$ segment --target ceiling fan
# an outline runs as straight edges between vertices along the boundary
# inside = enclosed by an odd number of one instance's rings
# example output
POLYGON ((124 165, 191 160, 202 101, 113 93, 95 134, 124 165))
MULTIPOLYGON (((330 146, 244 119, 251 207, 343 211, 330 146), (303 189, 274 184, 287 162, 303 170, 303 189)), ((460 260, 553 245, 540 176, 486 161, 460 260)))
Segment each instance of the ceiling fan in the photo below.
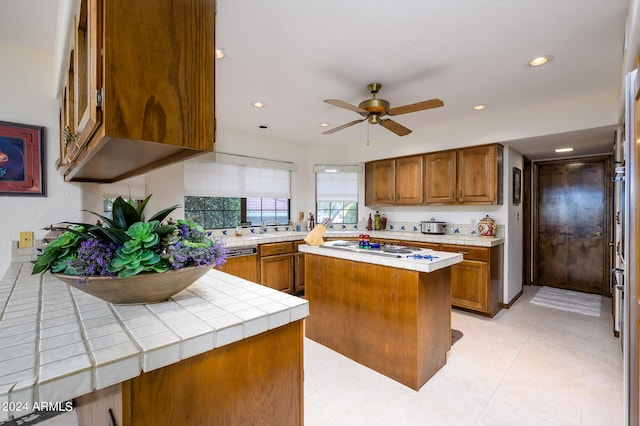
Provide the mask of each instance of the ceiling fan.
POLYGON ((391 108, 389 102, 383 99, 378 99, 376 95, 382 86, 380 83, 372 83, 367 86, 372 95, 372 98, 364 101, 357 106, 348 103, 337 99, 326 99, 324 102, 359 113, 364 118, 350 122, 324 132, 322 134, 330 134, 367 120, 371 124, 379 124, 389 130, 400 136, 408 135, 412 131, 404 126, 390 119, 386 119, 380 118, 386 115, 392 116, 440 107, 444 105, 443 101, 439 99, 433 99, 397 107, 391 108))

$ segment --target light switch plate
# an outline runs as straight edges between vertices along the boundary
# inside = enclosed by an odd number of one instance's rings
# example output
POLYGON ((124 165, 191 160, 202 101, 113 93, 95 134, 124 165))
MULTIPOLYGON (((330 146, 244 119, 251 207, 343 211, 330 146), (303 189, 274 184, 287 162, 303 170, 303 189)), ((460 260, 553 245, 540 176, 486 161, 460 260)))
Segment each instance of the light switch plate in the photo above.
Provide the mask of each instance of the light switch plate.
POLYGON ((19 235, 18 248, 31 248, 33 247, 34 237, 34 233, 29 231, 24 231, 26 232, 20 232, 19 235))

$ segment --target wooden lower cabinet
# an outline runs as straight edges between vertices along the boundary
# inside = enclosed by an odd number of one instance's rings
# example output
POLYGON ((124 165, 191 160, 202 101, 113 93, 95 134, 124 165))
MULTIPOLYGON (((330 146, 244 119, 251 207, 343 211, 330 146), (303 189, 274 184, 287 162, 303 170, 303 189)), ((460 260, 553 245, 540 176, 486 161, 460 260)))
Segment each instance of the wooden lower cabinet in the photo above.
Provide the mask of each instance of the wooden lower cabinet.
POLYGON ((248 256, 241 256, 228 258, 226 263, 219 268, 219 270, 244 279, 254 282, 258 282, 257 271, 257 255, 250 255, 248 256))
POLYGON ((412 242, 407 244, 405 241, 405 245, 416 247, 424 248, 439 251, 440 249, 440 243, 420 242, 412 242))
POLYGON ((300 294, 304 293, 305 287, 305 253, 295 253, 294 256, 294 291, 296 294, 300 294))
POLYGON ((289 253, 285 254, 264 257, 260 259, 260 283, 271 288, 281 291, 292 293, 294 286, 294 255, 289 253))
POLYGON ((259 283, 274 289, 290 293, 294 291, 294 241, 288 241, 286 242, 271 243, 259 244, 258 249, 259 277, 259 283))
POLYGON ((75 399, 79 425, 103 425, 114 424, 120 426, 145 425, 248 425, 268 424, 273 425, 302 425, 304 421, 303 406, 303 325, 301 320, 181 361, 159 369, 144 373, 134 378, 75 399))
POLYGON ((493 317, 501 308, 503 286, 502 245, 491 247, 477 247, 441 244, 440 250, 448 252, 457 252, 463 254, 465 260, 451 267, 451 300, 452 306, 482 314, 486 316, 493 317))
POLYGON ((302 240, 294 242, 294 292, 297 294, 304 294, 305 286, 305 254, 298 251, 298 247, 303 244, 306 244, 306 242, 302 240))

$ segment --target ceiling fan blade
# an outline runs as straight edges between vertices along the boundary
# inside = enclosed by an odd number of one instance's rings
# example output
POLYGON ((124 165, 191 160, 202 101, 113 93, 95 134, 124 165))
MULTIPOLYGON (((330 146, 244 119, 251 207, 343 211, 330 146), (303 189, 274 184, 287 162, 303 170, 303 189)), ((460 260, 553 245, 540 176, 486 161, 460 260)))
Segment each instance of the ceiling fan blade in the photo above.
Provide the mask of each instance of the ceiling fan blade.
POLYGON ((443 100, 438 99, 429 100, 411 104, 398 107, 391 108, 386 111, 386 115, 393 116, 408 113, 415 112, 428 109, 440 107, 444 106, 443 100))
POLYGON ((383 119, 379 121, 380 125, 391 131, 395 133, 399 136, 404 136, 409 134, 413 131, 392 120, 388 119, 383 119))
POLYGON ((327 99, 323 101, 325 102, 335 106, 353 111, 362 114, 366 114, 369 112, 365 110, 354 105, 347 103, 347 102, 336 99, 327 99))
POLYGON ((354 125, 366 120, 366 118, 359 120, 355 120, 353 121, 337 127, 324 132, 322 133, 325 134, 331 134, 338 131, 354 125))

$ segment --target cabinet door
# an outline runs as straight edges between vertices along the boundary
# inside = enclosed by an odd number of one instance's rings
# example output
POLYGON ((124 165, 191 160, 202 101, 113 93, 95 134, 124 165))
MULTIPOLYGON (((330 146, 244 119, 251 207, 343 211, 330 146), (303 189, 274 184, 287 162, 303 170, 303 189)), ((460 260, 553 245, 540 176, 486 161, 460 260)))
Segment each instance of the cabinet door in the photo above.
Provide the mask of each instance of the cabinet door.
POLYGON ((395 160, 381 160, 367 163, 365 164, 365 205, 395 205, 395 160))
POLYGON ((220 270, 230 274, 253 282, 257 282, 257 255, 251 255, 249 256, 244 256, 228 258, 226 263, 220 267, 220 270))
POLYGON ((293 292, 293 278, 294 260, 292 254, 284 254, 282 255, 275 255, 261 258, 260 263, 261 284, 280 291, 289 292, 293 292))
POLYGON ((425 189, 425 204, 453 204, 457 202, 456 191, 456 151, 444 151, 425 155, 425 181, 424 185, 425 189))
POLYGON ((411 157, 405 157, 396 159, 395 185, 396 205, 417 205, 423 203, 423 156, 413 156, 411 157))
POLYGON ((78 151, 77 139, 75 128, 75 98, 74 51, 72 50, 70 54, 68 71, 65 80, 65 84, 61 92, 60 123, 60 155, 59 159, 56 163, 56 169, 65 169, 74 158, 78 151))
POLYGON ((462 262, 451 266, 451 299, 452 305, 464 308, 481 311, 489 311, 488 290, 488 262, 471 260, 463 260, 462 262))
POLYGON ((84 148, 102 121, 101 97, 98 93, 102 86, 102 0, 81 0, 79 13, 76 17, 76 25, 74 51, 74 86, 75 91, 74 108, 74 141, 79 151, 84 148))
POLYGON ((498 147, 495 145, 484 146, 462 149, 458 151, 457 164, 457 177, 458 201, 467 204, 471 203, 494 204, 498 204, 498 186, 499 178, 497 174, 498 169, 497 165, 498 161, 498 147))
POLYGON ((305 282, 305 253, 295 253, 294 256, 294 289, 295 293, 300 293, 304 292, 305 282))

